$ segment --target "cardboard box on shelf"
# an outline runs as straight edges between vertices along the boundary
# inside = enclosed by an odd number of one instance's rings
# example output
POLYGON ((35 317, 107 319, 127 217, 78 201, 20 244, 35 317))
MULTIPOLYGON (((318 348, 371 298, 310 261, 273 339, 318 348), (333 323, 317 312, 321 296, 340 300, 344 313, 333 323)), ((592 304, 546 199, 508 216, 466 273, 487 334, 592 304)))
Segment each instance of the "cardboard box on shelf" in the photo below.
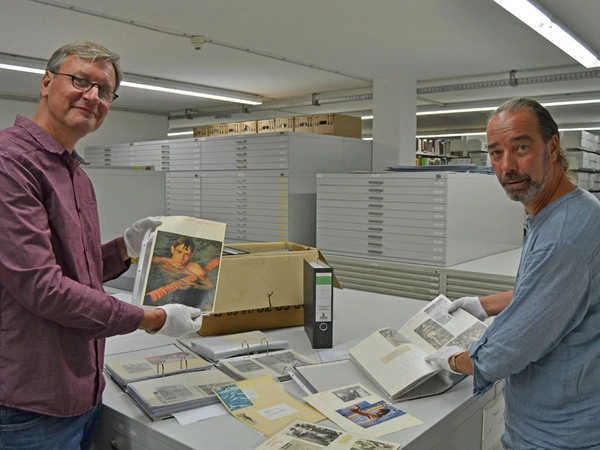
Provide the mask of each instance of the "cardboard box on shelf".
POLYGON ((292 117, 288 117, 286 118, 276 118, 275 121, 275 131, 281 132, 290 131, 294 131, 294 118, 292 117))
POLYGON ((193 137, 205 137, 209 136, 209 126, 198 126, 193 128, 193 137))
POLYGON ((313 116, 301 116, 297 117, 294 117, 294 132, 314 133, 313 120, 313 116))
POLYGON ((228 123, 226 124, 227 130, 227 134, 235 135, 240 133, 241 124, 239 123, 228 123))
MULTIPOLYGON (((204 335, 229 334, 241 332, 303 325, 304 321, 303 303, 304 275, 304 260, 315 262, 319 259, 324 260, 319 250, 315 248, 288 242, 267 242, 263 243, 239 243, 226 245, 249 253, 237 255, 227 255, 222 257, 219 272, 219 279, 214 313, 204 318, 199 334, 204 335)), ((341 287, 335 278, 334 286, 341 287)))
POLYGON ((257 122, 255 121, 249 121, 245 122, 242 122, 238 125, 240 125, 240 129, 239 134, 256 134, 257 132, 257 122))
POLYGON ((314 134, 320 134, 340 136, 362 139, 362 125, 360 117, 340 115, 338 114, 321 114, 313 117, 314 134))
POLYGON ((257 121, 257 132, 260 133, 270 133, 275 131, 275 119, 265 119, 267 120, 263 120, 257 121))
POLYGON ((208 130, 209 136, 222 136, 227 135, 227 124, 214 124, 208 126, 208 130))

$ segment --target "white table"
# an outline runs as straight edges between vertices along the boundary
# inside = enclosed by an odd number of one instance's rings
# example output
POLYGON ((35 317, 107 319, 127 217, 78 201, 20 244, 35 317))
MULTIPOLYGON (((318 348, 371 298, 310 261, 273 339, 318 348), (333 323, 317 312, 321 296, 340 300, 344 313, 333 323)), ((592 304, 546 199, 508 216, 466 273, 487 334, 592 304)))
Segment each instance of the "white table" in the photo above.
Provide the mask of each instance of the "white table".
MULTIPOLYGON (((103 398, 104 402, 102 425, 94 446, 94 450, 148 450, 188 450, 192 449, 243 450, 252 449, 267 439, 230 415, 221 416, 183 426, 173 419, 152 422, 110 378, 103 398)), ((399 408, 423 421, 422 425, 381 437, 386 440, 399 443, 403 450, 477 450, 482 449, 482 427, 483 407, 502 396, 498 388, 477 399, 472 398, 472 380, 469 376, 449 391, 441 395, 397 404, 399 408)), ((352 343, 385 326, 398 328, 411 316, 426 304, 422 301, 346 289, 334 291, 334 348, 346 348, 352 343)), ((107 354, 153 347, 173 342, 172 338, 139 332, 110 338, 107 343, 107 354)), ((275 337, 287 339, 294 350, 319 360, 319 356, 311 346, 302 326, 265 331, 275 337)), ((283 384, 292 393, 301 396, 303 392, 292 380, 283 384)), ((322 425, 335 427, 333 423, 327 420, 322 425)))

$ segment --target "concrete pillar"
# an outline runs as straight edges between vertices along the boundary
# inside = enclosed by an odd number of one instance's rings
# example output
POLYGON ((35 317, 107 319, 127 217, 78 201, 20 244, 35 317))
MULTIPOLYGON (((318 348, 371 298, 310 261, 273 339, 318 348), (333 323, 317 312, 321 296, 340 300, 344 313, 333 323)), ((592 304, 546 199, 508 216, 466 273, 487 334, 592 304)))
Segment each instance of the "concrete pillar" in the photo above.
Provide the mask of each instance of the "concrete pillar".
POLYGON ((373 171, 381 171, 390 166, 404 165, 415 166, 416 108, 417 104, 416 95, 416 79, 403 74, 396 73, 387 75, 374 79, 373 94, 373 171))

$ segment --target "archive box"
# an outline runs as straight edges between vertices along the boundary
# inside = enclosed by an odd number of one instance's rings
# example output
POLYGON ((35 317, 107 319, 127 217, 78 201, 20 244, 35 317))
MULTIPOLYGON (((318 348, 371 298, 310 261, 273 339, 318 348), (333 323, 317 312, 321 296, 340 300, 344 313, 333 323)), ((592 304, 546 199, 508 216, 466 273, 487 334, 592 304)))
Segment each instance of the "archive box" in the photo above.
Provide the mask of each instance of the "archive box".
POLYGON ((287 118, 276 118, 275 121, 275 131, 281 132, 290 131, 294 131, 294 119, 293 117, 289 117, 287 118))
POLYGON ((227 135, 227 124, 214 124, 208 126, 208 130, 209 136, 222 136, 227 135))
POLYGON ((205 137, 209 136, 209 126, 198 126, 193 128, 193 137, 205 137))
POLYGON ((239 134, 256 134, 257 132, 257 122, 255 121, 245 121, 247 122, 242 122, 240 123, 239 134))
POLYGON ((240 128, 241 124, 239 123, 228 123, 226 124, 227 128, 227 133, 228 135, 232 135, 239 134, 240 132, 240 128))
MULTIPOLYGON (((303 325, 304 321, 303 303, 304 261, 315 262, 319 259, 324 260, 319 250, 315 248, 288 242, 267 242, 261 243, 226 244, 226 246, 247 252, 243 254, 222 256, 221 261, 214 313, 204 317, 199 334, 204 335, 229 334, 241 332, 303 325)), ((337 281, 334 277, 334 286, 341 287, 337 281)))
POLYGON ((297 117, 294 117, 294 132, 314 133, 313 120, 313 116, 301 116, 297 117))
POLYGON ((355 138, 362 138, 362 125, 360 117, 348 116, 336 114, 321 114, 313 117, 313 126, 315 134, 319 134, 341 136, 355 138))
POLYGON ((275 119, 264 119, 266 120, 261 120, 257 121, 257 129, 258 133, 271 133, 275 131, 275 119))

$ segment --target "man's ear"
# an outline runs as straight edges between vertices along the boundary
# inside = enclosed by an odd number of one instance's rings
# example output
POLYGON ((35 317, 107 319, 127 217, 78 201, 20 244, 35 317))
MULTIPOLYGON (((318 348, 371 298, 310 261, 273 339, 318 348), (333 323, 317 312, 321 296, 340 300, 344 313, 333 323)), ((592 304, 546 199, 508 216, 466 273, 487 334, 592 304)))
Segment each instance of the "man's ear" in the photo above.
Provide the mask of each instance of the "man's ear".
POLYGON ((549 140, 547 145, 551 155, 552 161, 556 161, 558 157, 560 146, 559 142, 559 138, 557 135, 553 135, 551 139, 549 140))
POLYGON ((47 96, 50 83, 51 83, 53 74, 52 74, 48 71, 46 71, 41 81, 41 87, 40 94, 42 98, 47 96))

